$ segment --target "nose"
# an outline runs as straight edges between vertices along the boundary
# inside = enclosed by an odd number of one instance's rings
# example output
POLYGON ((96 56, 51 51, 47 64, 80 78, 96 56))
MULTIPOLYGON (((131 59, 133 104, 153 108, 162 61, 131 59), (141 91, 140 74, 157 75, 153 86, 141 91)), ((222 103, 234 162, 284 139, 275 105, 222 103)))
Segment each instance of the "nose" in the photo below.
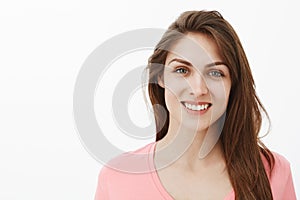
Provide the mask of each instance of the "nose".
POLYGON ((207 84, 202 74, 199 72, 200 73, 195 73, 194 76, 192 76, 190 81, 189 82, 191 89, 190 87, 191 91, 190 94, 195 97, 197 98, 204 95, 208 93, 208 89, 207 84))

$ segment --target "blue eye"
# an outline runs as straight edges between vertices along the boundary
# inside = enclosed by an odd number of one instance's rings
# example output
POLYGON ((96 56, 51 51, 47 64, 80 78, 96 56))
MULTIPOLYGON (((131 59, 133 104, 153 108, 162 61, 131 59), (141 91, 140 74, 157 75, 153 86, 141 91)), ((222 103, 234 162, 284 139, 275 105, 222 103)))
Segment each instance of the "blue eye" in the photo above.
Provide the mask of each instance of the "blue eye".
POLYGON ((187 74, 188 72, 188 70, 184 68, 180 67, 182 68, 178 68, 174 71, 181 74, 187 74))
POLYGON ((209 74, 210 76, 217 77, 223 77, 224 75, 222 72, 218 71, 210 71, 209 74))

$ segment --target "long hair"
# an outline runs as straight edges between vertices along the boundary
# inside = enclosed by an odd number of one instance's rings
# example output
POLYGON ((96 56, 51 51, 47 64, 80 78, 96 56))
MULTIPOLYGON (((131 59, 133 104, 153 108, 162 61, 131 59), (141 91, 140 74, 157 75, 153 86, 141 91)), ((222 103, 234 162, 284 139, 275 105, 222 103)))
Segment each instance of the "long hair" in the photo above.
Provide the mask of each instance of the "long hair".
POLYGON ((220 138, 222 145, 227 168, 231 183, 235 192, 236 199, 241 200, 254 200, 258 199, 269 200, 273 200, 270 184, 268 178, 262 159, 263 156, 267 161, 271 172, 274 165, 274 158, 272 154, 262 142, 259 136, 262 120, 263 112, 269 121, 269 117, 265 109, 256 94, 255 85, 248 61, 240 41, 236 33, 232 27, 222 16, 218 11, 188 11, 181 14, 177 20, 171 24, 158 43, 148 61, 149 78, 148 91, 154 113, 156 125, 156 141, 161 139, 168 133, 169 119, 169 112, 166 120, 163 111, 154 105, 158 104, 167 110, 164 94, 164 89, 157 84, 159 77, 163 77, 164 66, 168 52, 167 49, 185 34, 189 32, 197 32, 208 35, 215 41, 223 58, 229 69, 232 84, 227 107, 225 121, 220 138))

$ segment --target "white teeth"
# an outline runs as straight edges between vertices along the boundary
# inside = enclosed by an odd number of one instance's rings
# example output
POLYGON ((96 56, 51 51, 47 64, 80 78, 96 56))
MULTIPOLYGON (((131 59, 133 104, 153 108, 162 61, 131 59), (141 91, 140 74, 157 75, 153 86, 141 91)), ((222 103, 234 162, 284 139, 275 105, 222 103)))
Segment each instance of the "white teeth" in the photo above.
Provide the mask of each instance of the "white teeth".
POLYGON ((192 105, 191 109, 194 110, 198 110, 198 106, 194 105, 192 105))
POLYGON ((184 102, 185 107, 191 110, 198 111, 202 110, 206 110, 208 108, 209 104, 196 105, 185 103, 184 102))

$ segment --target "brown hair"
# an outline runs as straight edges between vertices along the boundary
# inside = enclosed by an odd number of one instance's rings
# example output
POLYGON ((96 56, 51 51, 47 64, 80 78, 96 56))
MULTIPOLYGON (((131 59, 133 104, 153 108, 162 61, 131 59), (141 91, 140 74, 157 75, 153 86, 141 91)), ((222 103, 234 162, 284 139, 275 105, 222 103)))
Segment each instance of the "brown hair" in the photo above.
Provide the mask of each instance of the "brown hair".
POLYGON ((163 106, 167 112, 164 95, 164 89, 157 84, 159 77, 163 75, 165 61, 168 53, 167 49, 185 34, 189 32, 199 32, 207 35, 214 39, 225 62, 229 68, 232 84, 227 107, 225 123, 220 138, 231 183, 235 192, 236 199, 249 200, 260 199, 269 200, 273 200, 270 184, 262 160, 262 155, 267 161, 271 171, 274 164, 274 158, 272 154, 261 141, 258 135, 261 127, 263 112, 269 120, 268 115, 256 94, 255 89, 255 85, 247 58, 240 41, 236 33, 232 27, 222 16, 218 11, 187 11, 180 15, 178 19, 168 28, 155 48, 154 52, 149 59, 148 67, 149 73, 148 93, 153 107, 155 118, 157 134, 156 135, 156 141, 161 139, 167 134, 169 123, 169 113, 165 124, 165 116, 162 110, 153 105, 158 104, 163 106))

